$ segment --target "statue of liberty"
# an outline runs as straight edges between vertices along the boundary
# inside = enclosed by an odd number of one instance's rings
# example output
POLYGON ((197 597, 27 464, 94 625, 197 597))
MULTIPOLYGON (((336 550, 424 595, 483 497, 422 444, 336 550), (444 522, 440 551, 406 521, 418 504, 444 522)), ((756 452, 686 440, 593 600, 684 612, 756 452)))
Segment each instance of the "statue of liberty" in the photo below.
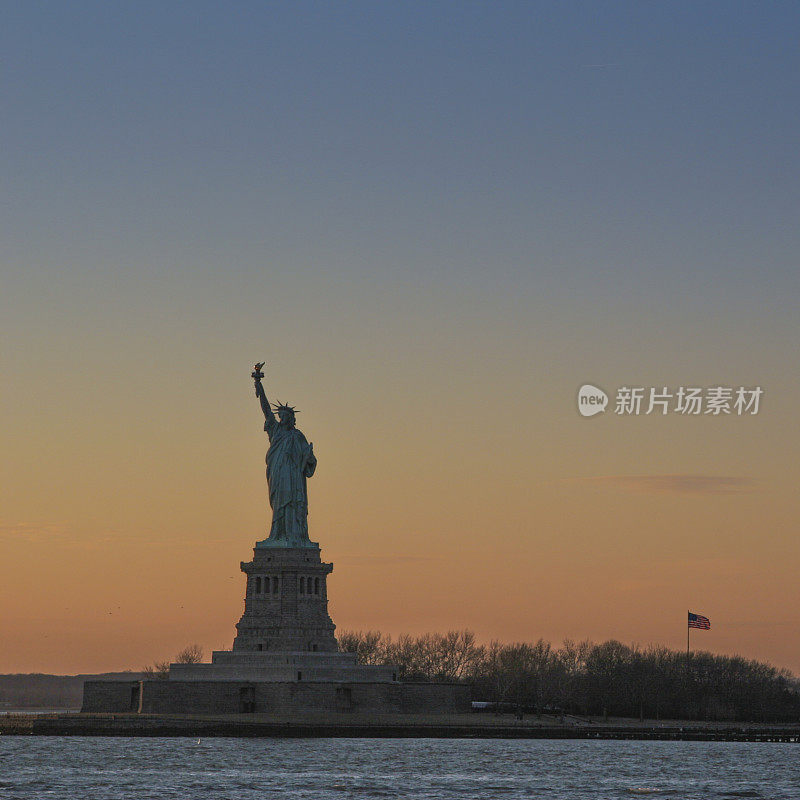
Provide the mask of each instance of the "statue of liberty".
POLYGON ((257 544, 265 546, 309 547, 315 544, 309 541, 307 521, 308 507, 306 479, 313 476, 317 462, 312 445, 295 426, 296 409, 283 403, 272 404, 268 401, 261 380, 264 376, 261 370, 264 362, 256 364, 252 376, 255 382, 255 390, 265 417, 264 429, 268 435, 270 444, 266 457, 266 472, 272 516, 269 538, 257 544))

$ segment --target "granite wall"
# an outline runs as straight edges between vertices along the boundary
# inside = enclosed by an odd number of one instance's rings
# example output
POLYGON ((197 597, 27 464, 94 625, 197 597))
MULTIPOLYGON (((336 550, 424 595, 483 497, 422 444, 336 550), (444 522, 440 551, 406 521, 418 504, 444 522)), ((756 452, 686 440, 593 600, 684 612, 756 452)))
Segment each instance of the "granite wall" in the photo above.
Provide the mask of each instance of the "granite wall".
POLYGON ((283 713, 297 711, 430 714, 459 713, 470 711, 470 688, 464 685, 423 683, 398 683, 268 682, 146 680, 142 681, 87 681, 84 685, 83 712, 177 714, 283 713))

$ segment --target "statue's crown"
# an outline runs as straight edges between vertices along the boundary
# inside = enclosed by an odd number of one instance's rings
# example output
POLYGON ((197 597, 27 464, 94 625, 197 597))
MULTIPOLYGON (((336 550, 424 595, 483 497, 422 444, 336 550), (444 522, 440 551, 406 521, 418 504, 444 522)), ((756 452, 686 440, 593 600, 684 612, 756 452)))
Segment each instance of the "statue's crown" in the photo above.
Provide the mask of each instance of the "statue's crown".
POLYGON ((290 411, 294 414, 301 413, 293 407, 288 405, 284 403, 277 402, 272 404, 273 407, 276 412, 285 411, 290 411))

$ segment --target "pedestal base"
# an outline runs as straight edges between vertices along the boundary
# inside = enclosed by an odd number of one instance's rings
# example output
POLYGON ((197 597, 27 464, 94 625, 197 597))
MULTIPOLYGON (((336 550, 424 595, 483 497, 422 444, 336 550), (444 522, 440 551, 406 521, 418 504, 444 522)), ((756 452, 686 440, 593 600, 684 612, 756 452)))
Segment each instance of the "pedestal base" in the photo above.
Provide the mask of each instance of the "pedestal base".
POLYGON ((213 653, 211 664, 170 664, 169 680, 188 681, 316 682, 387 683, 397 681, 397 669, 393 666, 369 666, 356 664, 356 654, 348 653, 315 652, 247 652, 218 651, 213 653))
POLYGON ((253 561, 241 563, 241 569, 247 576, 247 584, 244 613, 237 626, 237 635, 233 644, 234 653, 279 652, 337 652, 338 646, 334 635, 335 627, 327 611, 327 577, 333 569, 333 564, 321 562, 319 546, 295 547, 264 546, 260 542, 253 550, 253 561))

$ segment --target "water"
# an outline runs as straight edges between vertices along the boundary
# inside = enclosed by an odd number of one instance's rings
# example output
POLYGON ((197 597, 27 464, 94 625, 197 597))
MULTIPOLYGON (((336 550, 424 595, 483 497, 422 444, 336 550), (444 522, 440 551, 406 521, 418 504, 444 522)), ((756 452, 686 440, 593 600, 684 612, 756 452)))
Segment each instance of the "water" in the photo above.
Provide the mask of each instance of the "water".
POLYGON ((0 798, 87 798, 91 800, 200 800, 260 800, 272 798, 440 800, 544 798, 551 800, 634 800, 639 797, 684 800, 739 800, 743 798, 800 799, 800 752, 796 745, 765 743, 602 741, 381 739, 202 739, 58 737, 1 737, 0 742, 0 798))

